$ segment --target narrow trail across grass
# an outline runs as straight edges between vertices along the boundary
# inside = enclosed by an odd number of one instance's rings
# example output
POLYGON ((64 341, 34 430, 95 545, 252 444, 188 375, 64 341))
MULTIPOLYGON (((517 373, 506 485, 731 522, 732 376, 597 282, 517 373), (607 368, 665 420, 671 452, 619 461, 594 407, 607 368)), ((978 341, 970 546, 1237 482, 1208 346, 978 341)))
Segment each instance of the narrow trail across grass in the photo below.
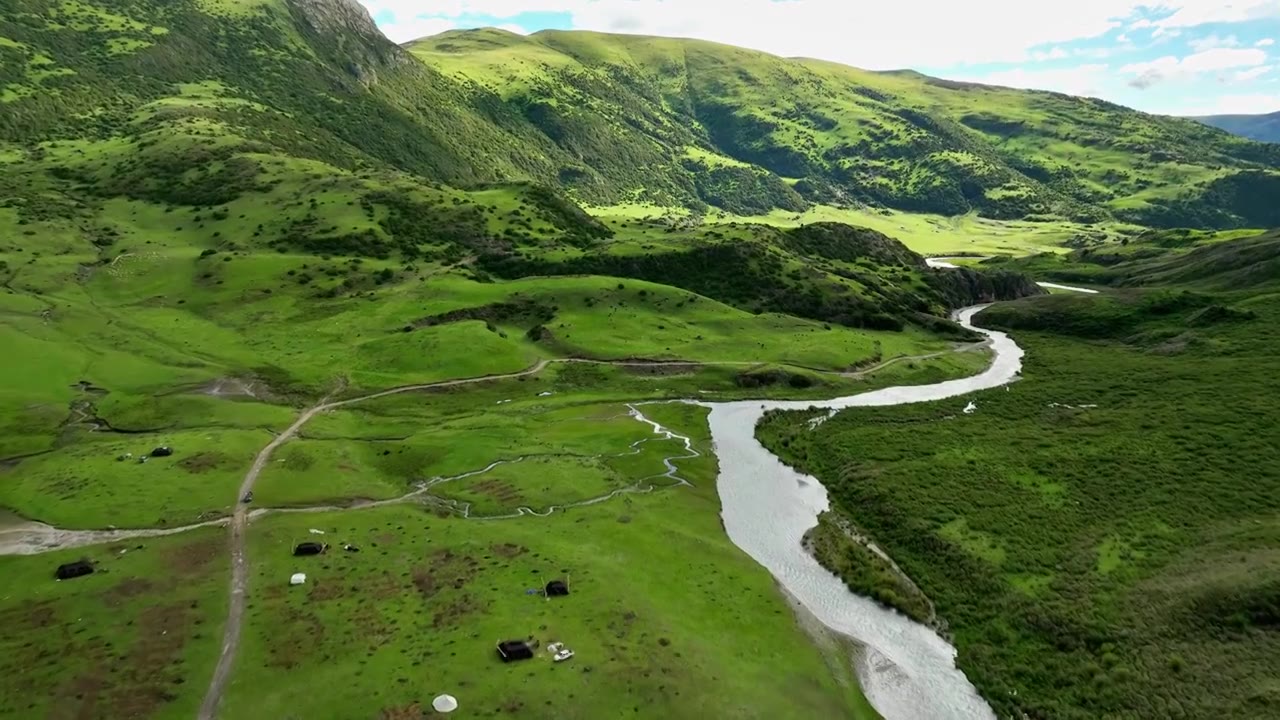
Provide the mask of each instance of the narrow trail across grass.
MULTIPOLYGON (((259 452, 239 488, 234 513, 230 521, 232 570, 230 603, 220 656, 208 689, 197 716, 201 720, 213 720, 229 679, 238 650, 246 605, 249 570, 246 547, 247 525, 252 516, 243 500, 253 489, 260 474, 276 449, 293 438, 304 425, 320 413, 357 403, 404 393, 524 377, 538 373, 553 363, 586 363, 628 366, 649 366, 657 364, 699 365, 687 362, 651 363, 627 361, 601 361, 566 358, 562 359, 545 359, 520 372, 405 386, 332 402, 327 399, 303 412, 296 421, 259 452)), ((547 516, 560 509, 598 503, 627 492, 649 492, 654 488, 650 484, 647 489, 625 488, 601 497, 564 506, 553 506, 543 512, 521 507, 514 515, 491 518, 470 517, 469 507, 459 507, 463 516, 473 519, 498 519, 528 515, 547 516)), ((678 435, 645 418, 633 406, 629 406, 638 419, 653 425, 656 432, 667 433, 669 437, 683 439, 692 458, 697 456, 688 437, 678 435)), ((688 483, 675 475, 676 469, 668 458, 665 462, 669 472, 657 477, 671 477, 681 483, 688 483)), ((363 506, 405 501, 414 495, 426 494, 424 490, 398 499, 363 506)))
POLYGON ((199 720, 213 720, 230 676, 239 645, 246 603, 249 570, 246 547, 247 527, 250 515, 247 505, 243 500, 253 489, 261 472, 276 449, 293 438, 302 427, 319 413, 356 403, 409 392, 523 377, 538 373, 552 361, 543 360, 525 370, 514 373, 478 377, 399 387, 339 401, 329 402, 327 398, 319 404, 304 411, 296 421, 261 450, 244 478, 235 500, 235 510, 230 523, 231 534, 230 549, 232 561, 232 572, 229 609, 220 656, 207 692, 198 713, 199 720))
MULTIPOLYGON (((30 555, 134 539, 166 536, 206 527, 227 525, 234 521, 234 515, 186 525, 166 528, 92 529, 65 529, 35 521, 31 521, 0 529, 0 555, 30 555)), ((271 453, 290 438, 316 414, 338 407, 395 394, 454 385, 478 383, 536 374, 552 363, 598 364, 625 367, 709 367, 718 366, 747 367, 769 364, 755 361, 635 361, 564 358, 543 360, 523 371, 511 374, 488 376, 394 388, 363 396, 334 402, 326 401, 304 412, 297 422, 261 451, 271 453)), ((900 363, 935 359, 950 354, 976 351, 987 347, 988 342, 976 342, 932 353, 895 357, 858 370, 836 371, 794 366, 826 375, 850 379, 865 377, 900 363)), ((424 494, 420 489, 401 498, 378 501, 365 501, 343 506, 259 509, 248 512, 248 520, 273 512, 312 512, 373 507, 405 501, 424 494)), ((251 489, 263 467, 251 468, 240 489, 237 502, 251 489)))
MULTIPOLYGON (((539 373, 555 362, 635 367, 691 367, 761 365, 766 363, 747 361, 700 362, 686 361, 600 360, 577 358, 544 359, 518 372, 402 386, 336 401, 327 398, 302 412, 294 422, 259 451, 243 479, 234 501, 232 516, 182 527, 155 529, 69 531, 33 522, 0 531, 0 554, 29 554, 136 538, 170 535, 202 527, 228 525, 231 532, 229 547, 232 564, 229 607, 219 659, 197 716, 201 720, 214 720, 238 653, 247 599, 249 567, 247 552, 247 530, 250 520, 271 513, 294 513, 351 510, 395 504, 426 498, 432 486, 481 474, 509 461, 498 461, 481 470, 450 478, 440 478, 406 495, 386 500, 355 503, 345 506, 327 506, 250 510, 244 498, 252 492, 260 475, 275 451, 295 437, 304 426, 318 414, 354 404, 400 394, 525 377, 539 373)), ((663 458, 666 472, 603 495, 578 502, 539 509, 520 507, 514 513, 497 516, 472 516, 469 504, 435 499, 440 504, 471 520, 495 520, 531 516, 546 517, 558 511, 601 503, 624 494, 653 492, 656 488, 689 485, 679 474, 673 462, 700 456, 689 437, 677 433, 644 416, 634 403, 627 406, 633 418, 652 426, 655 434, 684 442, 686 454, 663 458), (654 483, 662 477, 674 481, 665 487, 654 483)), ((969 352, 986 345, 977 343, 928 354, 895 357, 856 371, 813 370, 820 373, 847 378, 863 377, 898 363, 931 359, 955 352, 969 352)))

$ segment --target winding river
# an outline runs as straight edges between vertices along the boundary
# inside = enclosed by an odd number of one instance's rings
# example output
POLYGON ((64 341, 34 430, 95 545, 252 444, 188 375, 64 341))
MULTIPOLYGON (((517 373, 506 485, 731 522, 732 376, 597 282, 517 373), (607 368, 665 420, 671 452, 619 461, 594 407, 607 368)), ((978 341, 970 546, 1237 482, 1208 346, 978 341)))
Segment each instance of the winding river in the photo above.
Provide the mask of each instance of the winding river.
MULTIPOLYGON (((773 574, 791 595, 827 627, 854 640, 865 650, 858 655, 855 668, 868 699, 887 720, 995 720, 993 712, 955 665, 955 649, 932 630, 849 591, 840 579, 825 569, 802 547, 801 538, 830 504, 825 488, 815 479, 786 467, 755 439, 755 426, 767 410, 838 409, 859 406, 885 406, 945 399, 1005 384, 1017 378, 1024 352, 1005 334, 974 327, 971 318, 985 306, 964 309, 955 316, 960 323, 986 336, 994 356, 991 365, 979 375, 930 385, 895 387, 824 401, 748 401, 700 404, 710 407, 710 432, 721 470, 717 480, 724 524, 730 540, 773 574)), ((250 515, 238 504, 241 515, 181 528, 142 530, 66 531, 11 516, 0 516, 0 549, 6 554, 26 554, 130 538, 166 535, 208 525, 247 523, 250 515)), ((363 400, 430 387, 490 381, 495 378, 476 378, 421 386, 410 386, 336 402, 325 402, 309 410, 262 451, 244 482, 248 488, 275 446, 283 443, 315 413, 363 400)), ((236 638, 229 635, 201 717, 212 717, 235 654, 236 638)), ((243 602, 244 568, 242 543, 232 545, 242 565, 233 586, 243 602)), ((630 409, 637 420, 651 424, 658 435, 669 431, 644 417, 633 405, 630 409)), ((238 637, 239 616, 233 611, 227 627, 238 637)), ((549 360, 534 367, 505 377, 516 377, 539 372, 549 360)), ((669 458, 666 477, 678 479, 669 458)))
POLYGON ((805 532, 816 525, 818 514, 830 507, 827 492, 815 478, 798 473, 767 451, 755 438, 755 427, 767 409, 836 409, 860 406, 885 406, 945 399, 1009 383, 1019 374, 1023 352, 1006 334, 974 327, 971 319, 983 306, 961 310, 955 317, 961 324, 987 336, 995 357, 986 371, 971 377, 924 386, 894 387, 826 401, 750 401, 710 404, 710 431, 721 468, 717 483, 725 527, 732 541, 770 571, 781 584, 828 628, 850 637, 866 648, 857 660, 856 672, 870 701, 887 720, 993 720, 995 715, 954 662, 955 649, 930 629, 849 591, 841 580, 821 566, 800 544, 805 532))

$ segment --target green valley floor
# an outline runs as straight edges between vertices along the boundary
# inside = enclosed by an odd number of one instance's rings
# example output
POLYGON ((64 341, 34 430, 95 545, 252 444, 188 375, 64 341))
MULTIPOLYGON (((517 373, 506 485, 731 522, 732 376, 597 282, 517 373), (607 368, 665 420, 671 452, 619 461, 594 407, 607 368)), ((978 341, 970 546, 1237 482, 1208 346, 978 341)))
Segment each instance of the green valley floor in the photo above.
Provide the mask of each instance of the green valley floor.
MULTIPOLYGON (((1280 425, 1274 400, 1280 388, 1272 370, 1280 311, 1273 274, 1259 273, 1256 259, 1234 267, 1252 268, 1252 286, 1212 262, 1240 259, 1235 252, 1195 254, 1093 273, 1095 278, 1145 282, 1145 270, 1197 267, 1192 289, 1107 289, 1098 297, 1055 295, 998 305, 978 316, 985 325, 1010 329, 1028 353, 1021 382, 965 398, 914 406, 846 410, 813 430, 807 413, 773 414, 760 426, 760 438, 787 461, 823 480, 834 500, 837 515, 885 550, 935 606, 959 649, 958 663, 1000 715, 1085 719, 1102 717, 1263 718, 1280 713, 1280 604, 1280 475, 1273 428, 1280 425)), ((928 613, 916 591, 846 537, 847 548, 825 551, 853 588, 921 617, 928 613)))
MULTIPOLYGON (((700 297, 689 311, 667 308, 663 322, 709 339, 724 330, 724 342, 688 345, 676 361, 627 360, 668 351, 600 334, 614 328, 587 312, 578 320, 591 343, 622 359, 559 362, 514 322, 454 317, 392 338, 424 336, 462 321, 516 351, 504 365, 468 352, 457 361, 405 352, 404 380, 423 362, 426 387, 381 396, 372 380, 332 364, 331 408, 316 415, 286 442, 279 436, 315 399, 265 373, 221 375, 218 360, 270 346, 251 334, 235 346, 181 325, 162 333, 157 318, 94 300, 41 320, 10 316, 35 341, 69 359, 64 365, 41 363, 36 352, 9 358, 25 376, 23 407, 42 409, 56 433, 33 428, 3 469, 2 502, 19 515, 66 529, 170 528, 213 521, 215 525, 163 537, 125 538, 37 555, 0 557, 0 572, 12 580, 0 602, 7 626, 2 718, 72 713, 88 717, 189 717, 200 706, 220 652, 229 611, 244 622, 220 701, 220 717, 276 717, 291 711, 359 717, 407 717, 439 692, 451 692, 477 715, 528 713, 587 718, 617 707, 660 708, 666 717, 691 717, 730 710, 738 717, 819 716, 876 717, 852 678, 848 647, 835 638, 808 635, 768 574, 732 545, 722 531, 704 411, 689 405, 637 404, 666 398, 813 397, 970 374, 987 362, 984 352, 918 332, 882 333, 849 330, 778 316, 744 314, 700 297), (238 612, 227 596, 232 540, 221 525, 238 506, 255 513, 244 538, 248 600, 238 612), (567 642, 578 654, 569 664, 554 664, 543 654, 527 665, 502 665, 493 650, 498 638, 567 642), (137 355, 102 353, 111 341, 72 329, 79 311, 120 320, 102 324, 152 356, 134 371, 137 355), (256 454, 275 437, 280 444, 256 472, 252 504, 237 503, 256 454), (99 570, 86 578, 54 582, 53 568, 77 559, 90 559, 99 570), (571 581, 574 594, 554 602, 526 593, 557 577, 571 581), (324 555, 295 559, 292 546, 312 539, 330 544, 324 555), (142 458, 159 445, 174 448, 173 456, 142 458), (173 363, 173 375, 145 371, 163 361, 173 363), (306 572, 307 585, 288 587, 293 572, 306 572), (479 371, 478 382, 454 385, 443 377, 466 378, 479 371)), ((563 302, 575 292, 607 300, 612 316, 667 302, 668 287, 583 277, 548 289, 563 302)), ((508 286, 457 283, 445 289, 455 306, 484 308, 486 298, 510 296, 508 286)))

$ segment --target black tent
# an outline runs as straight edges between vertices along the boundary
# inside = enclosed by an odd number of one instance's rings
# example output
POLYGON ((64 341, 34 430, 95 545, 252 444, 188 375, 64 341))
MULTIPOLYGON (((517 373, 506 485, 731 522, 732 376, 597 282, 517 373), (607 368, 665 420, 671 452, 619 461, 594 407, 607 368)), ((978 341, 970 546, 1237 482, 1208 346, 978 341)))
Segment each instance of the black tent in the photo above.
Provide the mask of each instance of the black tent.
POLYGON ((94 573, 94 568, 92 563, 86 560, 79 560, 74 562, 64 564, 59 566, 56 571, 56 578, 60 580, 71 579, 94 573))
POLYGON ((173 455, 173 450, 167 446, 162 446, 154 449, 150 454, 153 457, 165 457, 173 455))
POLYGON ((511 641, 503 641, 498 643, 497 650, 500 657, 503 662, 507 662, 530 659, 534 658, 534 652, 527 642, 520 640, 515 640, 511 641))
POLYGON ((321 554, 327 549, 326 545, 314 542, 304 542, 296 546, 293 553, 294 556, 309 556, 321 554))
POLYGON ((566 596, 570 594, 567 583, 561 580, 555 580, 548 583, 545 587, 545 593, 547 597, 551 597, 566 596))

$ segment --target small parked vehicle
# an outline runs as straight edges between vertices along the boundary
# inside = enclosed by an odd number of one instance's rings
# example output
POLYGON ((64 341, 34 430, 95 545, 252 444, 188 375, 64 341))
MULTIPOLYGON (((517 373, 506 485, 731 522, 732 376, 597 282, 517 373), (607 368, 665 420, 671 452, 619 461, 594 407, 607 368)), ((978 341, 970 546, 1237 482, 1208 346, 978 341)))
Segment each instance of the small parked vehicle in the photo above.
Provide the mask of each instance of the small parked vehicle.
POLYGON ((554 655, 554 662, 562 662, 574 657, 574 651, 567 649, 562 649, 554 655))
POLYGON ((242 497, 242 502, 246 504, 253 502, 253 492, 248 492, 242 497))

